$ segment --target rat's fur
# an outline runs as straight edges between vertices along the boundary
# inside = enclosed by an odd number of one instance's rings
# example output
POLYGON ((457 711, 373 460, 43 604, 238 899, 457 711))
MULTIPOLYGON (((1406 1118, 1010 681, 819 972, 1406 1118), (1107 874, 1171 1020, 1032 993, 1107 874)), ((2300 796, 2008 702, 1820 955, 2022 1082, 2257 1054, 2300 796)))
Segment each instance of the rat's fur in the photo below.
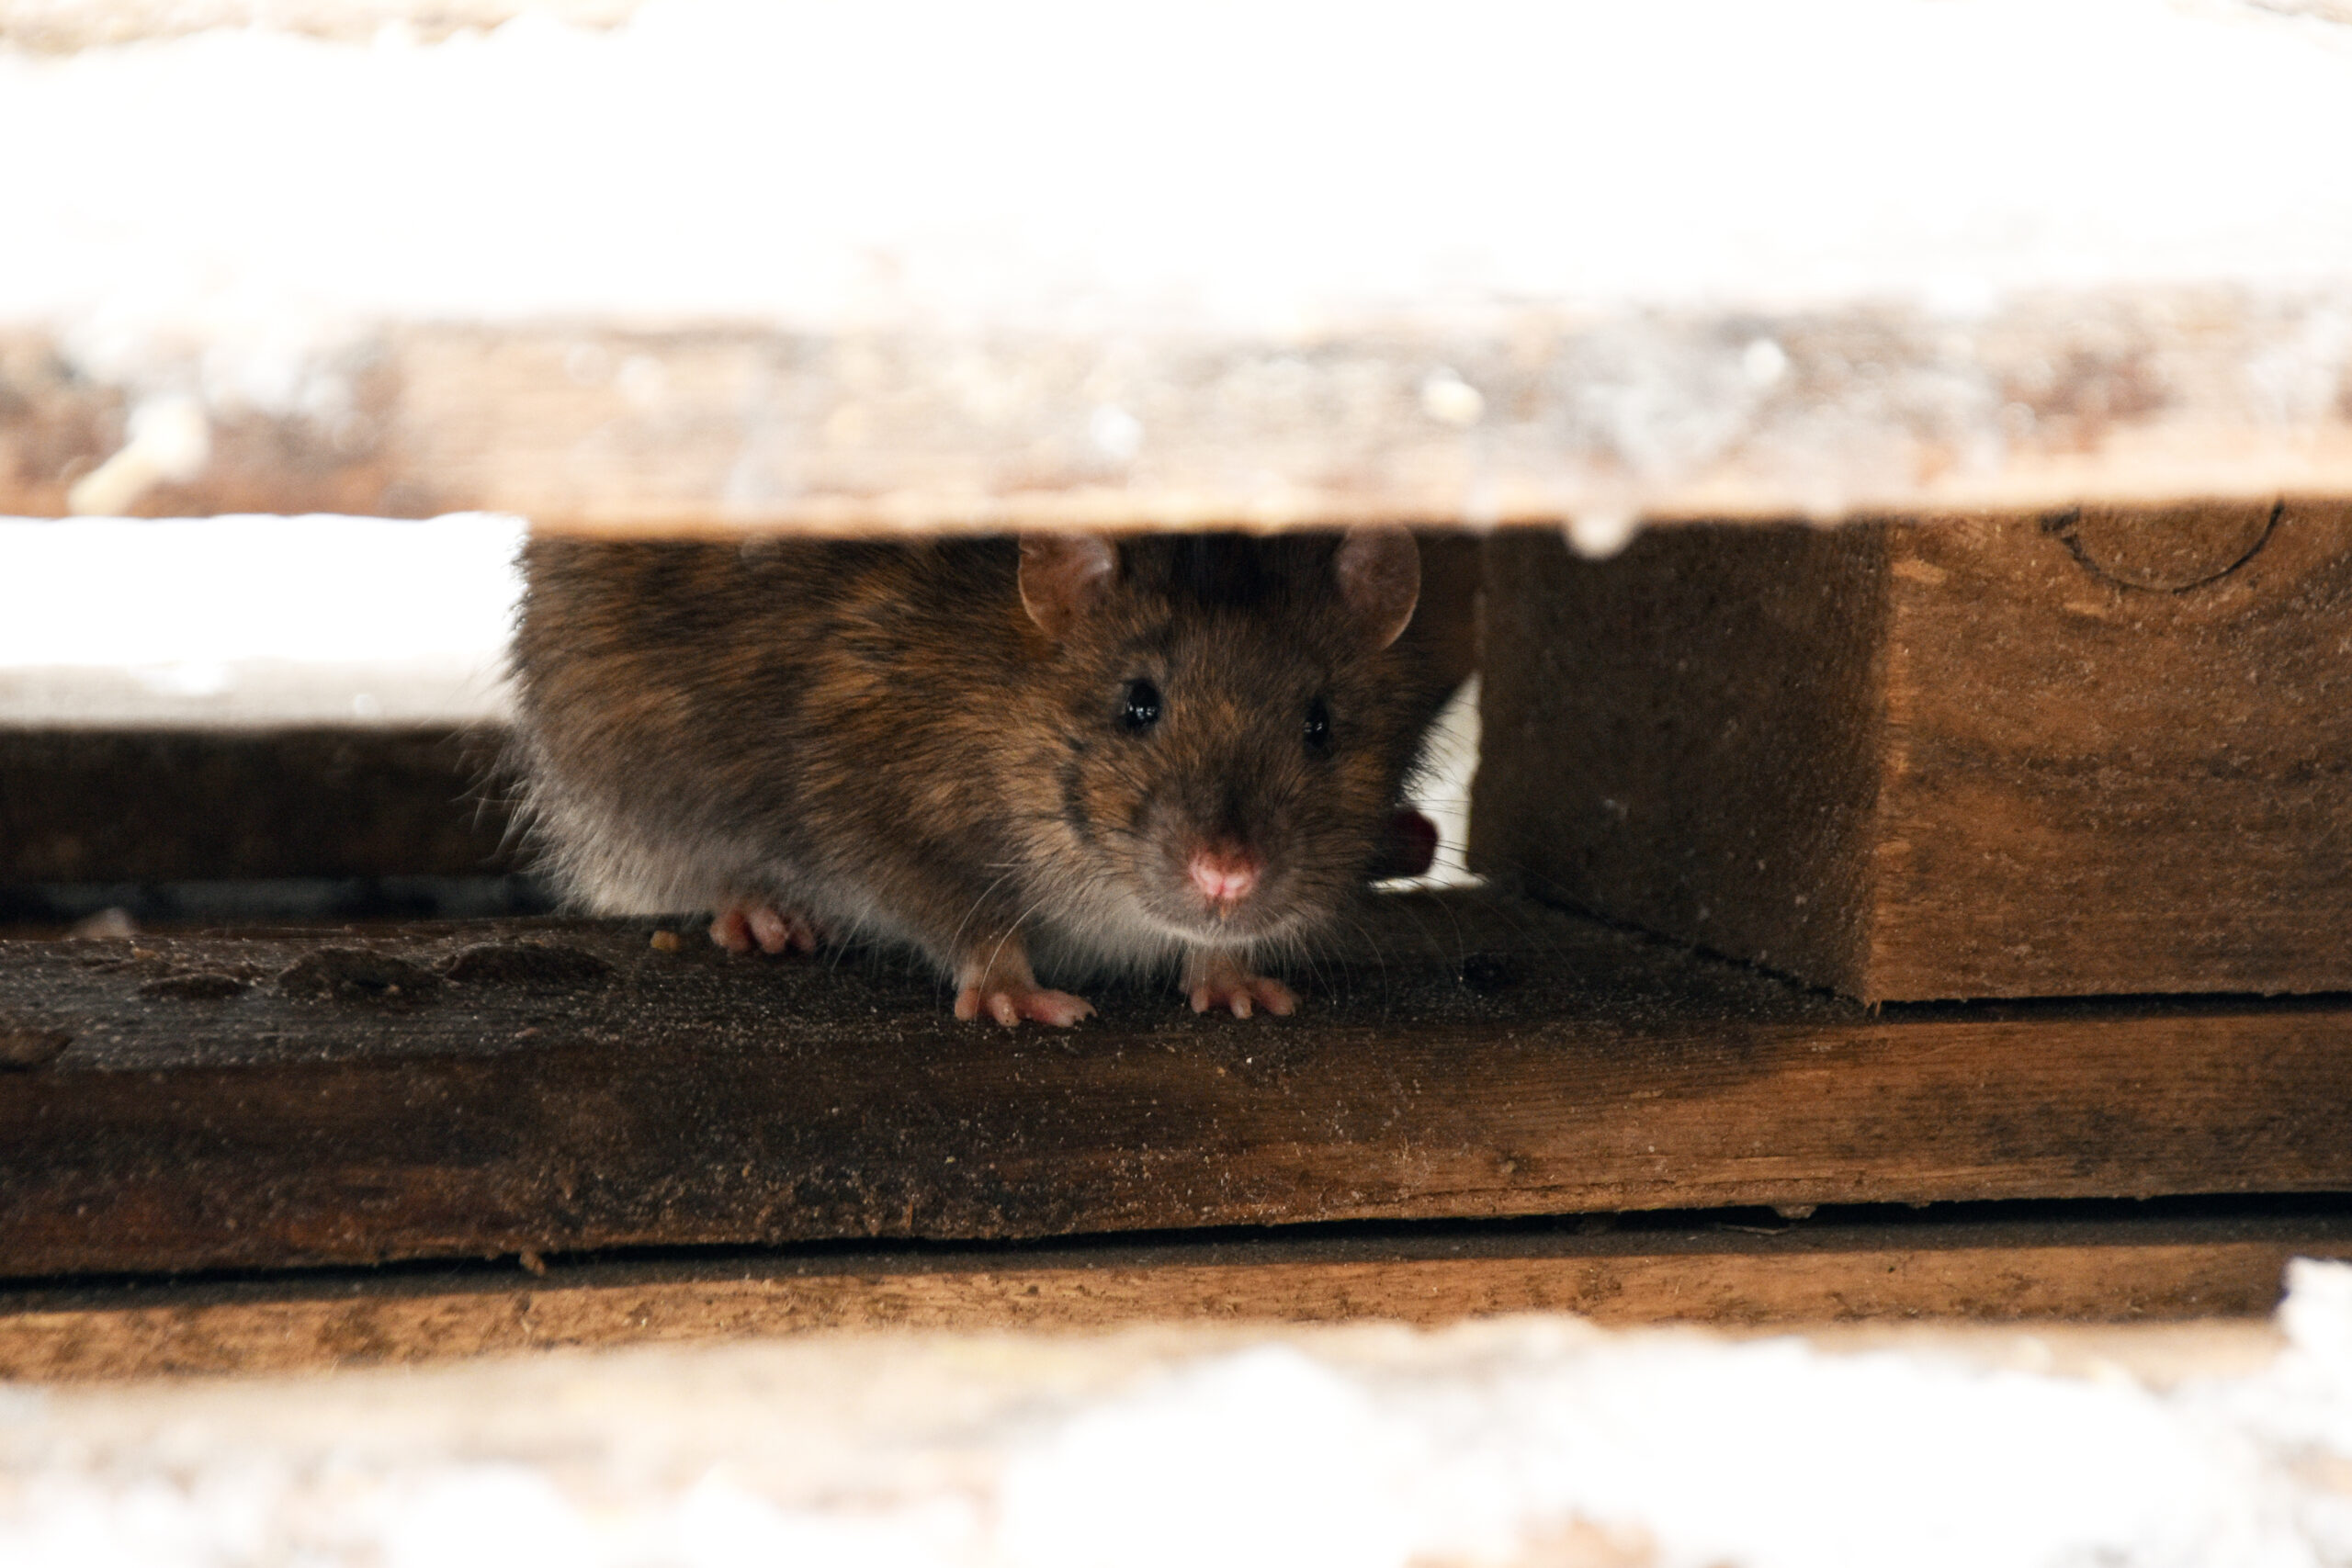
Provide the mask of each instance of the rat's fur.
POLYGON ((1063 976, 1162 969, 1220 949, 1242 964, 1308 939, 1356 897, 1442 689, 1409 637, 1390 645, 1339 585, 1334 536, 1136 538, 1117 546, 1114 570, 1054 637, 1016 540, 994 539, 896 545, 758 539, 745 545, 537 538, 526 550, 528 587, 515 640, 520 750, 534 831, 574 901, 600 912, 666 914, 763 903, 791 909, 828 933, 903 942, 966 981, 1007 948, 1063 976), (1185 856, 1204 840, 1246 843, 1265 865, 1258 893, 1221 921, 1186 896, 1185 856), (1121 726, 1126 683, 1141 677, 1164 694, 1164 717, 1145 734, 1121 726), (1318 696, 1330 712, 1330 744, 1321 755, 1304 738, 1306 710, 1318 696))

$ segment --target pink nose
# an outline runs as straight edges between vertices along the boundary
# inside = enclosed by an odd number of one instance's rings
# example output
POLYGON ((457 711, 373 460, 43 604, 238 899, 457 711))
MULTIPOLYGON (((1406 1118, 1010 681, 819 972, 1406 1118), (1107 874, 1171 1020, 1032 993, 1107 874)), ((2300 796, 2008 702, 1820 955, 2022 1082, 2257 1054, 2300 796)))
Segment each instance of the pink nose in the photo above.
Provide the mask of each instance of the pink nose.
POLYGON ((1258 885, 1263 869, 1259 859, 1249 851, 1227 846, 1198 849, 1189 860, 1187 871, 1194 886, 1213 903, 1229 908, 1247 897, 1258 885))

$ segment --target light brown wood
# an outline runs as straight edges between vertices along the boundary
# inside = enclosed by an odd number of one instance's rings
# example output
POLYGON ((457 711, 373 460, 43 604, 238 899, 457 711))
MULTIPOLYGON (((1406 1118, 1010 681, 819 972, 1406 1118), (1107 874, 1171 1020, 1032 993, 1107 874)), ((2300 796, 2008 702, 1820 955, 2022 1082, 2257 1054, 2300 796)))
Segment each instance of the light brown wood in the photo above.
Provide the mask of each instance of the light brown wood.
MULTIPOLYGON (((118 502, 142 514, 332 511, 406 516, 472 509, 521 513, 547 527, 682 532, 779 527, 852 533, 1039 526, 1555 523, 1571 517, 1748 518, 2352 493, 2352 398, 2324 398, 2283 424, 2263 367, 2306 357, 2346 307, 2327 295, 2256 305, 2231 292, 2109 292, 2016 301, 1963 333, 1924 312, 1860 307, 1815 314, 1583 316, 1552 308, 1428 313, 1300 337, 839 332, 796 335, 750 326, 638 332, 595 322, 387 329, 315 367, 350 395, 332 421, 216 408, 204 471, 118 502), (1090 433, 1109 385, 1141 438, 1105 448, 1090 433), (1432 377, 1467 394, 1430 401, 1432 377)), ((55 343, 21 331, 0 342, 0 513, 62 514, 74 482, 114 456, 125 438, 130 391, 73 373, 55 343)))
POLYGON ((2352 1257, 2352 1217, 2023 1220, 1855 1224, 1704 1222, 1635 1229, 1283 1239, 1279 1235, 989 1253, 879 1252, 673 1263, 549 1262, 537 1269, 224 1284, 100 1286, 0 1294, 0 1380, 63 1382, 169 1374, 279 1371, 379 1362, 419 1362, 492 1353, 857 1329, 1091 1331, 1138 1324, 1401 1322, 1426 1327, 1513 1312, 1571 1312, 1611 1325, 1687 1323, 1730 1328, 1918 1321, 2118 1323, 2259 1315, 2274 1308, 2290 1256, 2352 1257))
POLYGON ((2218 991, 2320 992, 2352 987, 2352 506, 2301 503, 1870 525, 1844 532, 1700 530, 1649 537, 1612 562, 1583 563, 1545 539, 1498 540, 1490 570, 1484 752, 1474 809, 1473 865, 1525 878, 1545 895, 1873 1001, 1970 997, 2218 991))

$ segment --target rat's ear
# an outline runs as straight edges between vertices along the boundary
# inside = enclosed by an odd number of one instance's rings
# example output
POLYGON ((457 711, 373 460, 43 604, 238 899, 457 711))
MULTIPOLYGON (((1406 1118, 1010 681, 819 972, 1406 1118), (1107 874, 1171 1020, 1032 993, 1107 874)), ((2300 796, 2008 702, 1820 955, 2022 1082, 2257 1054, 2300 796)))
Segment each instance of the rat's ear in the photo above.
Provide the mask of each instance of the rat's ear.
POLYGON ((1334 569, 1340 595, 1370 650, 1378 651, 1392 644, 1410 622, 1420 592, 1420 566, 1418 546, 1410 531, 1400 525, 1354 527, 1348 530, 1335 556, 1334 569))
POLYGON ((1020 538, 1019 590, 1024 608, 1039 627, 1058 640, 1080 619, 1107 597, 1117 577, 1118 555, 1115 545, 1107 536, 1054 532, 1024 534, 1020 538))

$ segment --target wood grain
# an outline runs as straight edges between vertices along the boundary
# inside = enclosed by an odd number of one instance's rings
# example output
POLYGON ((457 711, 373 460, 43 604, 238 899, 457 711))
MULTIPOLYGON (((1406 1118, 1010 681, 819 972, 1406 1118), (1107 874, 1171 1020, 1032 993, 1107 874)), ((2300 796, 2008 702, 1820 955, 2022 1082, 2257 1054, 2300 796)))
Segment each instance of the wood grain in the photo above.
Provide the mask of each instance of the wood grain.
MULTIPOLYGON (((320 358, 312 378, 341 391, 333 417, 212 409, 212 458, 192 479, 157 484, 126 504, 143 515, 338 512, 408 516, 475 509, 521 513, 548 527, 687 532, 789 528, 841 533, 1093 526, 1556 524, 1563 517, 1766 518, 2352 493, 2352 391, 2324 387, 2282 423, 2276 366, 2304 363, 2337 329, 2343 299, 2177 289, 2019 299, 1962 332, 1927 311, 1870 307, 1784 314, 1436 308, 1274 336, 895 330, 786 333, 752 325, 637 331, 600 322, 390 327, 320 358), (1106 450, 1091 433, 1109 386, 1142 436, 1106 450), (1432 413, 1422 390, 1440 372, 1476 396, 1432 413), (1760 381, 1748 367, 1759 344, 1774 373, 1760 381)), ((74 483, 118 451, 135 389, 85 376, 60 344, 23 331, 0 336, 0 513, 62 514, 74 483)))
POLYGON ((2174 992, 2325 992, 2352 987, 2352 507, 2302 503, 1870 525, 1832 535, 1795 527, 1653 536, 1611 563, 1578 562, 1547 540, 1498 540, 1489 581, 1486 750, 1474 807, 1474 865, 1522 875, 1546 895, 1873 1000, 1971 997, 2174 992))
POLYGON ((53 1382, 411 1363, 530 1350, 854 1330, 1092 1331, 1131 1325, 1402 1322, 1424 1327, 1513 1312, 1571 1312, 1611 1325, 1687 1323, 1733 1328, 1935 1320, 2115 1323, 2265 1315, 2275 1307, 2290 1257, 2352 1257, 2352 1219, 2315 1214, 2299 1218, 2095 1218, 1761 1226, 1702 1223, 1587 1233, 1571 1230, 1285 1239, 1279 1235, 989 1251, 871 1251, 664 1262, 547 1261, 535 1275, 517 1269, 213 1283, 154 1283, 20 1291, 0 1296, 0 1380, 53 1382))
POLYGON ((0 1074, 0 1275, 26 1277, 867 1238, 991 1239, 1335 1220, 1459 1218, 1727 1205, 2352 1190, 2352 1004, 2090 1002, 1875 1011, 1589 922, 1500 899, 1387 902, 1358 948, 1299 973, 1308 1009, 1294 1021, 1203 1021, 1157 989, 1097 990, 1101 1019, 1068 1034, 961 1026, 898 959, 852 955, 798 964, 729 960, 692 933, 675 953, 654 950, 643 927, 521 922, 327 937, 268 933, 146 943, 0 943, 0 1018, 72 1037, 44 1066, 0 1074))

